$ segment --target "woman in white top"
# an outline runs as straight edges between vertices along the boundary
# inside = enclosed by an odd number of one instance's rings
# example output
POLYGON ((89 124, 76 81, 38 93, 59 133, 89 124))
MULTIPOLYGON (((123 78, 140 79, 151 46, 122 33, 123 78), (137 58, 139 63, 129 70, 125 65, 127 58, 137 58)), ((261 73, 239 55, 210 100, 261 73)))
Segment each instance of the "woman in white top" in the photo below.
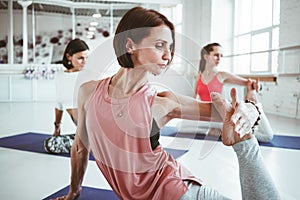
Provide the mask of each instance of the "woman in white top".
POLYGON ((78 72, 83 68, 86 63, 86 60, 89 52, 89 48, 87 44, 83 40, 77 39, 72 39, 68 44, 64 52, 63 56, 62 63, 66 69, 62 72, 57 74, 56 81, 56 96, 55 119, 54 124, 55 128, 52 136, 60 136, 60 126, 62 118, 63 112, 65 110, 67 111, 75 125, 77 124, 77 109, 73 101, 75 84, 77 78, 78 72))

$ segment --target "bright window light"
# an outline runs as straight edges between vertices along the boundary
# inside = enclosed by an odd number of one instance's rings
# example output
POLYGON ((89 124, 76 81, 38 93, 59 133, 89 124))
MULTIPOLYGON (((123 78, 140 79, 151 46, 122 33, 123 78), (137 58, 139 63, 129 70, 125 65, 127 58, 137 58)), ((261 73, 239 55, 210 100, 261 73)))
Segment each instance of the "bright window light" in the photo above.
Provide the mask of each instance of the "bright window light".
POLYGON ((254 72, 264 72, 268 71, 268 57, 269 53, 267 52, 263 53, 256 53, 251 55, 251 70, 254 72))
POLYGON ((272 0, 253 0, 252 3, 252 30, 256 30, 272 26, 272 0))
POLYGON ((252 36, 252 52, 263 51, 268 50, 269 48, 269 37, 270 37, 268 32, 263 32, 265 33, 257 34, 252 36))
POLYGON ((277 72, 278 64, 278 57, 279 39, 279 28, 280 6, 280 0, 235 0, 235 21, 234 44, 233 57, 232 55, 233 63, 233 73, 273 73, 277 72))
POLYGON ((250 52, 251 37, 250 34, 246 34, 248 35, 244 35, 237 38, 235 44, 235 54, 241 54, 250 52))
POLYGON ((251 8, 251 0, 245 0, 243 1, 236 1, 237 5, 236 6, 236 12, 235 16, 236 20, 234 21, 238 22, 236 24, 236 31, 234 31, 238 34, 246 33, 250 31, 251 31, 251 9, 248 8, 251 8))

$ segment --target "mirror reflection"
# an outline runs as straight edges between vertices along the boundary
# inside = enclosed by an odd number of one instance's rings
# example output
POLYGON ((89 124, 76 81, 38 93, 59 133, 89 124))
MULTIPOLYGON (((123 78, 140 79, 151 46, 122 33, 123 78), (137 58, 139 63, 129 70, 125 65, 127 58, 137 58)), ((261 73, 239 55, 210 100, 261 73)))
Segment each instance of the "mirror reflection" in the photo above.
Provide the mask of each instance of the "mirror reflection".
POLYGON ((5 29, 1 29, 0 34, 0 64, 56 64, 60 62, 63 48, 72 38, 81 38, 88 42, 91 47, 93 47, 113 34, 115 28, 122 15, 129 9, 140 4, 136 3, 100 1, 71 1, 67 0, 57 1, 1 1, 0 6, 0 11, 1 23, 5 29))

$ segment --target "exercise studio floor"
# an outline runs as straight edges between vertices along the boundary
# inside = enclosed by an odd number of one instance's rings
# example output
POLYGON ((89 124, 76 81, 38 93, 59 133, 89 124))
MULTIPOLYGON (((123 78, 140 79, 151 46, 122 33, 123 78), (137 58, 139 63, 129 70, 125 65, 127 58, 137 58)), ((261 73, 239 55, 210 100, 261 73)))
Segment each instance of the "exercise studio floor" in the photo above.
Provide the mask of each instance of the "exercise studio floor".
MULTIPOLYGON (((0 198, 6 200, 35 200, 46 199, 53 194, 62 190, 69 184, 70 176, 70 158, 68 157, 53 155, 44 153, 0 146, 0 198)), ((238 167, 237 160, 232 148, 224 146, 221 142, 211 140, 195 139, 162 136, 160 140, 161 144, 167 148, 181 150, 187 150, 177 159, 182 163, 198 177, 199 177, 208 185, 217 189, 222 193, 233 199, 240 200, 241 196, 238 173, 238 167)), ((46 134, 51 135, 53 130, 54 112, 54 103, 0 103, 0 140, 9 137, 31 132, 34 135, 46 134)), ((284 200, 300 199, 300 192, 298 183, 300 179, 300 143, 297 144, 299 148, 279 147, 261 146, 261 151, 264 157, 265 162, 277 185, 284 200)), ((100 194, 109 199, 105 191, 111 189, 99 171, 94 161, 90 160, 83 184, 85 193, 90 196, 94 192, 100 194)), ((300 120, 279 117, 268 115, 270 121, 276 135, 281 135, 288 138, 287 142, 293 142, 289 136, 296 136, 294 141, 300 138, 300 120)), ((62 123, 62 134, 75 133, 75 127, 65 112, 62 123)), ((34 139, 31 138, 29 142, 35 143, 34 139)), ((19 146, 23 141, 19 141, 19 146)), ((96 199, 106 199, 100 197, 96 199)))

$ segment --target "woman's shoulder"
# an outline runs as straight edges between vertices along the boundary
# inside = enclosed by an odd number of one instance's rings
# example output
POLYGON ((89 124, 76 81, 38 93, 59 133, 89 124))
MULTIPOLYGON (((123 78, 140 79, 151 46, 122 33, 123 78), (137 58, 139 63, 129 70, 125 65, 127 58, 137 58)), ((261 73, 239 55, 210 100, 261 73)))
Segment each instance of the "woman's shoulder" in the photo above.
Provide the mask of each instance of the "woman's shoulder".
POLYGON ((86 82, 80 85, 78 95, 79 101, 82 102, 82 103, 87 101, 94 91, 99 83, 102 81, 100 80, 93 80, 86 82))
POLYGON ((220 71, 218 77, 219 78, 223 79, 224 81, 227 80, 232 79, 238 77, 234 74, 226 71, 220 71))
POLYGON ((227 73, 224 71, 218 71, 220 70, 216 71, 215 76, 223 76, 227 73))
POLYGON ((84 83, 79 87, 84 90, 85 89, 92 88, 90 87, 95 87, 99 81, 100 80, 90 80, 92 81, 88 81, 84 83))
POLYGON ((95 89, 97 85, 101 83, 104 80, 92 80, 87 82, 86 82, 82 84, 81 84, 80 88, 80 92, 84 92, 86 94, 90 93, 95 89))
POLYGON ((97 86, 103 83, 104 84, 111 79, 107 78, 104 78, 106 79, 96 80, 91 80, 86 82, 82 84, 81 84, 80 88, 80 92, 84 92, 87 95, 94 91, 97 86))
POLYGON ((229 74, 229 73, 225 71, 218 71, 215 76, 216 76, 221 83, 223 83, 227 78, 228 80, 229 74))

